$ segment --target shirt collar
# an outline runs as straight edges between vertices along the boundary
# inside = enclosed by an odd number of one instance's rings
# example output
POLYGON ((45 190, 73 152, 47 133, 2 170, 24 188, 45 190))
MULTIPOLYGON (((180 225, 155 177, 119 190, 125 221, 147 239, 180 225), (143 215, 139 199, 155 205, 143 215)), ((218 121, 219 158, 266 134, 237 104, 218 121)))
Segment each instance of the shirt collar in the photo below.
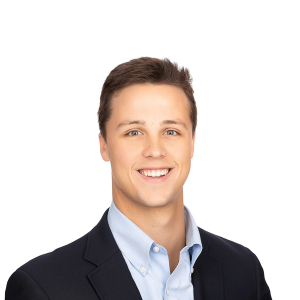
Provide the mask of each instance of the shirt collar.
POLYGON ((134 266, 138 270, 144 267, 145 271, 143 273, 144 277, 149 269, 150 259, 149 253, 151 246, 154 242, 150 237, 129 219, 116 207, 113 201, 108 212, 108 223, 114 237, 118 246, 121 251, 128 259, 134 266))
POLYGON ((202 250, 202 244, 199 230, 193 217, 189 209, 185 206, 184 207, 185 226, 186 234, 186 249, 187 247, 191 255, 191 266, 192 268, 196 260, 200 254, 202 250))
MULTIPOLYGON (((152 245, 156 243, 143 231, 122 213, 116 206, 113 199, 108 214, 108 223, 114 237, 119 248, 123 254, 133 265, 139 272, 143 267, 146 271, 141 274, 145 276, 149 268, 150 260, 149 252, 152 245)), ((185 205, 184 207, 184 211, 186 235, 186 247, 183 248, 191 253, 191 266, 193 266, 202 249, 202 245, 199 231, 191 213, 185 205)))

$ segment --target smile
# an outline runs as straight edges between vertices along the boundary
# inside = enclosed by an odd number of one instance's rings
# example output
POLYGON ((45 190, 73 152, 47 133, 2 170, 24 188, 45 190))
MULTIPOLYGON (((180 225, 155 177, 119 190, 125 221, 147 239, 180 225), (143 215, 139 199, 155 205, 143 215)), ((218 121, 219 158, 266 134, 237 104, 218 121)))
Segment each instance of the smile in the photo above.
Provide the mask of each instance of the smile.
POLYGON ((166 175, 170 172, 171 169, 170 168, 168 169, 162 169, 152 170, 154 169, 148 170, 144 169, 142 170, 138 170, 139 173, 145 176, 150 177, 156 178, 165 176, 166 175))

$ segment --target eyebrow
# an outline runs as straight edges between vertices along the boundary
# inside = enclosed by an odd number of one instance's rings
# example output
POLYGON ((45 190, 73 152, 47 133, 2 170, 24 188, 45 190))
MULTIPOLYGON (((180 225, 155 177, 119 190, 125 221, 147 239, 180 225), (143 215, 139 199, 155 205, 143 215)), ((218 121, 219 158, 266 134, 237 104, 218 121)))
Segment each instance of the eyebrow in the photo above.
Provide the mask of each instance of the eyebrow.
POLYGON ((146 123, 146 121, 142 120, 125 120, 118 124, 117 129, 123 126, 134 124, 145 125, 146 123))
MULTIPOLYGON (((125 120, 118 124, 117 129, 121 127, 126 126, 133 124, 143 125, 144 126, 146 125, 146 121, 142 120, 125 120)), ((178 119, 174 119, 176 120, 165 120, 161 122, 160 123, 161 127, 162 125, 173 124, 180 125, 184 127, 187 131, 187 125, 182 121, 178 119)))
POLYGON ((160 121, 160 125, 174 124, 181 125, 187 130, 187 125, 182 121, 178 119, 174 120, 165 120, 161 122, 160 121))

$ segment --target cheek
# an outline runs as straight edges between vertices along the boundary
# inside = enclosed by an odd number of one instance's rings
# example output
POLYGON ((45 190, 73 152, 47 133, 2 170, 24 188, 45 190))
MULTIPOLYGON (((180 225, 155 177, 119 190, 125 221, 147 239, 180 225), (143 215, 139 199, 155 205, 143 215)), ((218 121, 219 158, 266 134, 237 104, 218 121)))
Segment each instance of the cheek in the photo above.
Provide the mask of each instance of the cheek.
POLYGON ((169 152, 177 163, 180 164, 189 164, 189 163, 191 159, 191 147, 187 146, 187 144, 179 145, 174 145, 176 144, 170 146, 169 148, 169 152))
POLYGON ((111 154, 111 161, 112 169, 118 172, 124 173, 128 174, 128 171, 130 171, 135 161, 137 156, 136 152, 137 150, 131 147, 127 147, 121 145, 117 147, 116 146, 113 152, 111 154))

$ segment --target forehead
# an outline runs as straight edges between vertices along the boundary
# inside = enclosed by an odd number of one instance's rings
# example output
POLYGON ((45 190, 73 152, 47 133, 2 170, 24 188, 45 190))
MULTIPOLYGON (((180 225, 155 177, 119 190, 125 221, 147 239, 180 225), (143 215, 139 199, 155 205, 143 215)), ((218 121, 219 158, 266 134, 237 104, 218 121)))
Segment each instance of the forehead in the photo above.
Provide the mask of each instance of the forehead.
POLYGON ((111 105, 112 111, 111 120, 133 117, 146 119, 173 118, 182 118, 186 120, 189 119, 190 106, 188 98, 182 89, 176 86, 161 84, 162 85, 154 84, 136 84, 125 88, 118 92, 116 96, 112 100, 111 105))

